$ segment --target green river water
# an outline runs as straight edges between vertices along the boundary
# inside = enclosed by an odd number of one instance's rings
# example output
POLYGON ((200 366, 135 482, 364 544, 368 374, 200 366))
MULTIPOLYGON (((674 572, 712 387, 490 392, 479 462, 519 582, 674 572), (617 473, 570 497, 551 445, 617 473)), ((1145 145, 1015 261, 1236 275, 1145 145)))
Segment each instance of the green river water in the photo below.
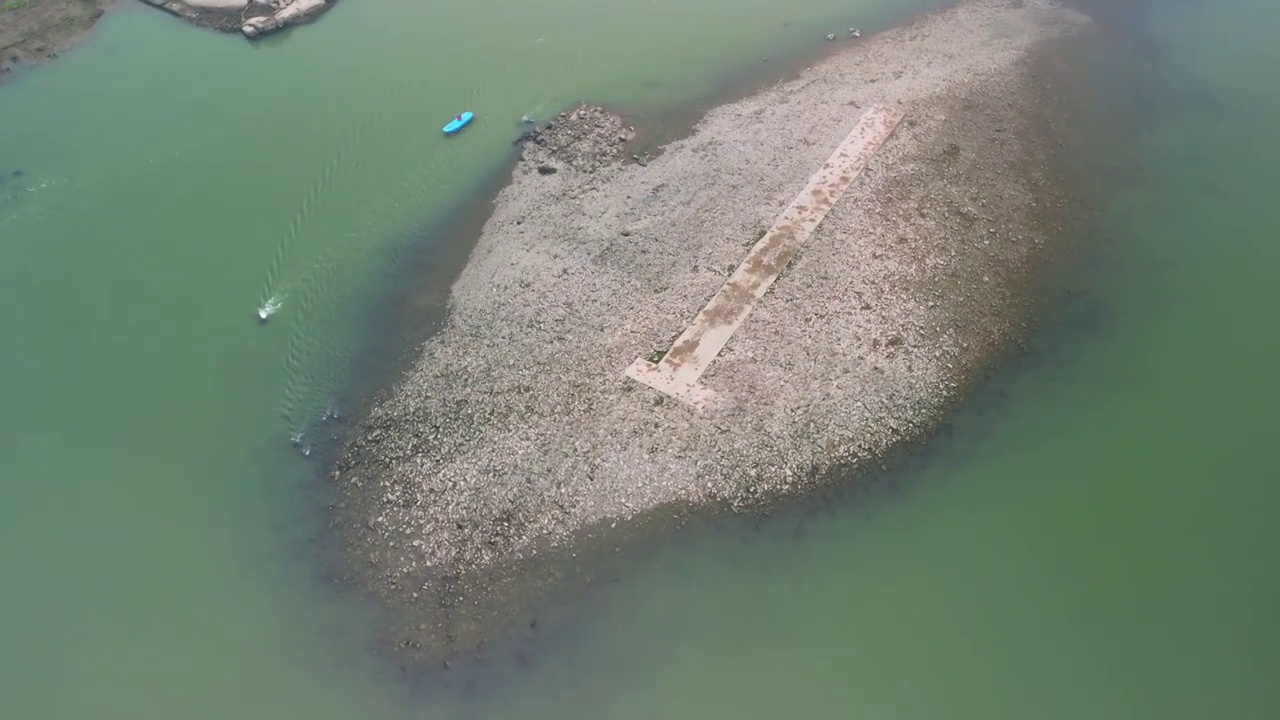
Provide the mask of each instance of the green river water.
POLYGON ((500 662, 465 683, 415 692, 367 652, 374 616, 323 579, 318 461, 301 453, 324 439, 326 410, 346 408, 352 362, 378 338, 368 316, 420 259, 459 255, 443 220, 503 171, 521 114, 549 115, 581 97, 609 101, 652 118, 705 97, 820 45, 822 35, 852 25, 879 27, 932 3, 870 0, 501 1, 457 3, 346 0, 314 27, 254 45, 188 28, 157 12, 122 2, 82 46, 0 85, 0 718, 24 719, 367 718, 1280 718, 1280 456, 1275 452, 1280 244, 1280 93, 1275 92, 1280 17, 1270 0, 1131 2, 1087 55, 1099 100, 1142 111, 1121 119, 1134 168, 1101 186, 1101 224, 1031 347, 979 388, 940 437, 868 492, 851 492, 822 508, 675 537, 586 599, 521 663, 500 662), (438 126, 464 108, 482 119, 449 143, 438 126), (268 324, 258 325, 254 310, 274 296, 283 302, 268 324))

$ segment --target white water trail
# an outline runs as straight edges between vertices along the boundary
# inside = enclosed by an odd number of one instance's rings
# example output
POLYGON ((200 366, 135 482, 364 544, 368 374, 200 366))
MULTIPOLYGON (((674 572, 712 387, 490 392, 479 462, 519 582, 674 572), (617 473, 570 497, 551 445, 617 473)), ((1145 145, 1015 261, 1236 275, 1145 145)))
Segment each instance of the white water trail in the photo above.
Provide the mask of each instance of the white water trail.
POLYGON ((380 104, 350 127, 340 141, 338 149, 306 191, 285 232, 276 246, 267 270, 260 295, 259 317, 262 322, 279 310, 289 283, 283 280, 297 241, 308 234, 309 229, 328 196, 336 191, 340 184, 357 176, 364 163, 361 146, 374 129, 382 122, 384 111, 380 104))
POLYGON ((276 294, 267 299, 256 311, 260 321, 264 322, 282 308, 286 295, 282 294, 276 294))

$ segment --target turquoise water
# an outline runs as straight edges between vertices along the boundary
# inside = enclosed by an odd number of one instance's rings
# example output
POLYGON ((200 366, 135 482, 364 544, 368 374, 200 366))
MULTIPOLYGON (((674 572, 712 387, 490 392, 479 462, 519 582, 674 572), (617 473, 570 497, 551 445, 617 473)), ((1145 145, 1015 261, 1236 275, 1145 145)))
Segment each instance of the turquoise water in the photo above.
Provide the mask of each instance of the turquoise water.
POLYGON ((524 666, 503 661, 465 687, 414 694, 365 650, 372 618, 315 571, 323 492, 302 449, 323 438, 325 409, 342 406, 347 369, 366 338, 361 328, 399 266, 420 251, 445 253, 457 239, 423 232, 504 167, 521 113, 550 113, 583 96, 649 111, 694 101, 746 67, 808 49, 826 32, 884 22, 911 9, 904 3, 768 2, 538 3, 536 11, 492 0, 451 8, 346 1, 315 27, 256 46, 183 28, 161 14, 124 5, 81 48, 0 88, 0 171, 25 170, 0 186, 0 358, 0 568, 0 716, 29 718, 774 717, 1274 717, 1280 713, 1280 570, 1277 566, 1280 462, 1268 444, 1280 387, 1272 366, 1280 210, 1271 198, 1280 150, 1280 97, 1270 91, 1280 20, 1262 0, 1166 3, 1127 18, 1107 39, 1132 66, 1096 69, 1106 92, 1142 94, 1142 113, 1125 140, 1138 168, 1107 189, 1098 238, 1071 282, 1078 294, 1053 302, 1034 348, 979 390, 945 435, 878 487, 806 512, 679 537, 587 599, 524 666), (459 142, 445 142, 437 128, 464 107, 482 117, 459 142), (284 303, 264 327, 253 312, 272 295, 284 303))

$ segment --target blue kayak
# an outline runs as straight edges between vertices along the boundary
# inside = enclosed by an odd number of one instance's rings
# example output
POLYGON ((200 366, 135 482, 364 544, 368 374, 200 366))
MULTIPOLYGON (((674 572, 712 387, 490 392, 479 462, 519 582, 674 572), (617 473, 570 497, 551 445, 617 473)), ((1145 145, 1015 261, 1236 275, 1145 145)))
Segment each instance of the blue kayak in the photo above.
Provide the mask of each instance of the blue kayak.
POLYGON ((452 134, 456 133, 472 121, 474 116, 472 112, 468 111, 457 116, 442 128, 445 134, 452 134))

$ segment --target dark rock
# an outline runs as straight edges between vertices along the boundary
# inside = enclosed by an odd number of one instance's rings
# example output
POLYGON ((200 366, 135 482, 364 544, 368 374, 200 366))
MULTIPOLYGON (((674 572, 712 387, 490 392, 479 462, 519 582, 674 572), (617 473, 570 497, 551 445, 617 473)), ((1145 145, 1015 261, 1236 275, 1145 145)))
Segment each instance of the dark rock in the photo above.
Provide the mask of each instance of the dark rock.
POLYGON ((537 172, 540 174, 545 176, 554 174, 559 171, 554 167, 546 164, 542 164, 537 167, 537 172))
POLYGON ((545 164, 555 161, 554 165, 591 173, 622 158, 622 144, 634 137, 634 128, 627 125, 621 116, 602 107, 584 104, 561 114, 539 131, 535 143, 527 144, 524 159, 530 163, 545 164))

